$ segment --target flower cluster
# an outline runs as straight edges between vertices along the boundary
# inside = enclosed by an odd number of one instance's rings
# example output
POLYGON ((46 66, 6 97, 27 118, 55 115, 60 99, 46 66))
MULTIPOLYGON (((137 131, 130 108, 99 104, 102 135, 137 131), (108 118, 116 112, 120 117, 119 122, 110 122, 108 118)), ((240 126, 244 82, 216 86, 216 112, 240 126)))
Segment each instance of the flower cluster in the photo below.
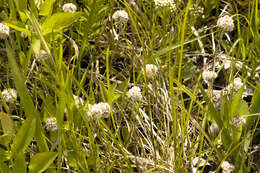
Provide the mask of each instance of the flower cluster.
POLYGON ((227 86, 227 90, 229 93, 233 91, 232 90, 236 92, 241 88, 243 84, 241 78, 237 77, 238 78, 235 78, 233 82, 227 86))
POLYGON ((93 105, 89 104, 86 112, 88 116, 92 117, 93 116, 98 119, 102 117, 106 118, 109 117, 110 113, 110 106, 109 104, 104 102, 99 102, 101 103, 95 104, 93 105))
POLYGON ((0 23, 0 38, 5 39, 9 37, 9 27, 6 25, 2 23, 0 23))
POLYGON ((173 0, 154 0, 155 6, 158 7, 169 7, 172 9, 170 10, 174 10, 176 7, 176 6, 173 0))
POLYGON ((219 27, 224 31, 233 31, 234 27, 234 23, 232 18, 230 16, 226 15, 224 16, 219 18, 217 22, 217 26, 219 27))
POLYGON ((76 5, 75 5, 72 3, 66 3, 68 4, 64 4, 62 8, 63 8, 63 11, 68 13, 72 13, 76 12, 77 8, 76 5))
POLYGON ((139 87, 135 86, 133 87, 129 90, 127 91, 126 96, 134 101, 140 101, 142 98, 141 89, 139 87))
POLYGON ((193 6, 189 8, 190 12, 194 17, 198 17, 201 16, 202 18, 206 17, 202 14, 204 14, 204 8, 197 5, 193 5, 193 6))
POLYGON ((17 91, 15 89, 9 88, 8 89, 4 89, 2 92, 2 94, 4 98, 7 103, 14 103, 17 99, 17 91))
POLYGON ((115 12, 114 13, 112 16, 112 19, 116 22, 126 23, 128 20, 129 19, 128 14, 125 10, 118 10, 115 12))
POLYGON ((54 131, 58 129, 57 126, 57 122, 55 117, 50 117, 52 118, 47 118, 46 123, 46 127, 47 131, 54 131))
POLYGON ((221 168, 224 170, 221 172, 226 173, 231 173, 234 169, 234 165, 233 165, 226 161, 224 161, 221 166, 221 168))
POLYGON ((241 125, 242 125, 246 124, 246 119, 240 116, 234 116, 231 120, 232 124, 237 127, 241 125))
POLYGON ((202 73, 202 77, 204 81, 204 82, 208 84, 211 80, 215 79, 217 76, 216 72, 212 71, 204 70, 202 73))
POLYGON ((146 74, 148 78, 153 78, 156 74, 158 71, 158 67, 156 65, 152 64, 146 64, 146 74))

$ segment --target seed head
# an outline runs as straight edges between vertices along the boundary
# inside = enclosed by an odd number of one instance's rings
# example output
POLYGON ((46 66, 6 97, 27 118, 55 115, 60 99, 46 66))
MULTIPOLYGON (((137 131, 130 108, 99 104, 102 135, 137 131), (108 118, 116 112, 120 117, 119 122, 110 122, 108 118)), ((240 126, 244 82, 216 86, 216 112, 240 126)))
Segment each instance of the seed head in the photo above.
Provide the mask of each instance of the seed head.
POLYGON ((76 12, 77 8, 76 5, 75 5, 72 3, 68 3, 64 4, 62 8, 63 8, 63 11, 68 13, 72 13, 76 12))
POLYGON ((139 87, 135 86, 133 87, 129 90, 127 91, 126 96, 134 101, 140 101, 142 98, 141 89, 139 87))
POLYGON ((46 123, 46 127, 47 131, 54 131, 58 129, 57 126, 57 122, 55 117, 50 117, 52 118, 47 118, 46 123))
POLYGON ((126 23, 127 22, 129 18, 128 17, 128 13, 124 10, 118 10, 115 12, 114 13, 112 16, 112 18, 115 22, 119 22, 126 23))
POLYGON ((4 89, 2 92, 2 94, 4 98, 7 103, 14 103, 17 99, 17 91, 15 89, 9 88, 8 89, 4 89))
POLYGON ((217 26, 219 27, 224 31, 233 31, 234 27, 234 23, 232 18, 230 16, 226 15, 224 16, 219 18, 217 22, 217 26))
POLYGON ((9 37, 9 30, 10 30, 8 26, 2 23, 0 23, 0 37, 1 39, 5 39, 9 37))

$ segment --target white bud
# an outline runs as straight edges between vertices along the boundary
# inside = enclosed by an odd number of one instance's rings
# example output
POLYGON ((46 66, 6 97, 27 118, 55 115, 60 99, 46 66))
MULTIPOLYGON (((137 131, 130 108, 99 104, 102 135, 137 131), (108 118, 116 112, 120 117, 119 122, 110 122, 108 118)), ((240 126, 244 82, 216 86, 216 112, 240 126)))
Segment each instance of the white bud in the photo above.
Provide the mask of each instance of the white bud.
POLYGON ((77 8, 73 3, 66 3, 68 4, 64 4, 62 8, 63 8, 63 11, 68 13, 72 13, 76 12, 77 8))
POLYGON ((217 26, 224 30, 225 31, 233 31, 234 27, 234 23, 233 20, 230 16, 226 15, 224 16, 219 18, 217 22, 217 26))
POLYGON ((202 77, 206 84, 207 83, 208 84, 211 80, 216 78, 217 77, 217 73, 212 71, 204 70, 202 73, 202 77))
POLYGON ((7 103, 14 103, 17 99, 17 91, 15 89, 9 88, 8 89, 4 89, 2 92, 2 94, 4 98, 7 103))
POLYGON ((8 26, 2 23, 0 23, 0 38, 5 39, 9 37, 9 30, 10 30, 8 26))
POLYGON ((126 96, 134 101, 140 101, 142 99, 142 95, 141 90, 139 87, 135 86, 133 87, 129 90, 127 91, 126 96))

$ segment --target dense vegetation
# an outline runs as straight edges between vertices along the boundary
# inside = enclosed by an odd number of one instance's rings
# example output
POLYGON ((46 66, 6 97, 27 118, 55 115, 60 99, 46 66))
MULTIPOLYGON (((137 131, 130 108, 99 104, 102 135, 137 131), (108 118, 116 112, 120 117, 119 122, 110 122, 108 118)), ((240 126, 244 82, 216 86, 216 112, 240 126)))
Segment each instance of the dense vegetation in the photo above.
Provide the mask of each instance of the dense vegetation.
POLYGON ((120 0, 2 0, 0 4, 0 77, 1 81, 0 104, 0 172, 6 173, 43 172, 197 172, 239 172, 243 173, 260 171, 259 121, 260 117, 260 51, 259 0, 253 0, 120 0))

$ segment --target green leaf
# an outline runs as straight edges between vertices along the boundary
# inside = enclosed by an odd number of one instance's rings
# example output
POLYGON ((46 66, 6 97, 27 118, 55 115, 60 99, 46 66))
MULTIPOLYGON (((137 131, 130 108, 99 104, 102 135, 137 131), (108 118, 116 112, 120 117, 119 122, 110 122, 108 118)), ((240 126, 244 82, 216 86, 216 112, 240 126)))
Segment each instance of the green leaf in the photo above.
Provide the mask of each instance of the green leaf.
POLYGON ((14 126, 12 119, 8 116, 9 115, 1 112, 0 115, 1 124, 3 129, 4 134, 13 134, 15 133, 14 126))
POLYGON ((1 148, 0 149, 0 162, 2 162, 10 159, 10 154, 11 156, 10 152, 7 151, 1 148))
POLYGON ((18 153, 15 158, 14 173, 26 173, 27 171, 25 159, 24 153, 20 152, 22 153, 18 153))
POLYGON ((14 154, 17 154, 25 151, 26 148, 30 143, 33 138, 35 132, 36 126, 36 118, 32 117, 28 118, 27 118, 22 126, 19 130, 14 140, 13 151, 14 154))
POLYGON ((55 152, 41 152, 43 153, 39 153, 34 156, 31 161, 29 167, 29 172, 32 173, 40 173, 46 170, 53 162, 57 156, 57 153, 55 152))
POLYGON ((43 22, 42 26, 42 30, 44 35, 49 34, 53 32, 59 32, 66 27, 70 26, 70 25, 78 19, 82 14, 81 12, 70 13, 60 12, 61 13, 56 13, 53 15, 49 17, 43 22))
POLYGON ((45 0, 43 4, 41 5, 39 15, 46 16, 47 16, 51 15, 53 8, 53 4, 54 4, 56 0, 45 0))
POLYGON ((12 173, 12 172, 8 166, 4 163, 2 162, 0 162, 0 172, 3 173, 12 173))
POLYGON ((24 11, 27 9, 27 0, 15 0, 15 3, 18 10, 19 11, 23 12, 24 11))
POLYGON ((31 44, 33 52, 38 56, 40 55, 41 44, 40 39, 37 38, 33 36, 32 39, 32 44, 31 44))
POLYGON ((252 99, 252 103, 250 107, 250 113, 260 113, 260 84, 258 84, 257 88, 256 88, 252 99))

